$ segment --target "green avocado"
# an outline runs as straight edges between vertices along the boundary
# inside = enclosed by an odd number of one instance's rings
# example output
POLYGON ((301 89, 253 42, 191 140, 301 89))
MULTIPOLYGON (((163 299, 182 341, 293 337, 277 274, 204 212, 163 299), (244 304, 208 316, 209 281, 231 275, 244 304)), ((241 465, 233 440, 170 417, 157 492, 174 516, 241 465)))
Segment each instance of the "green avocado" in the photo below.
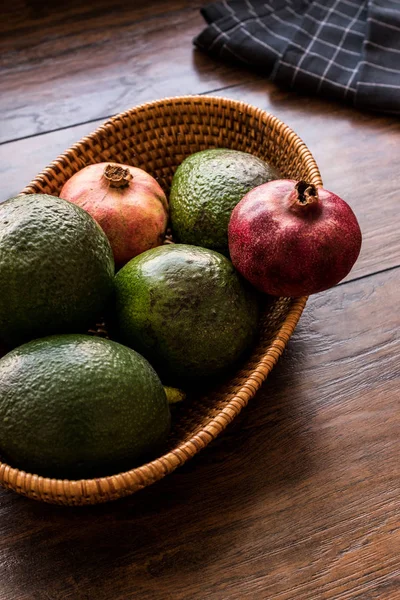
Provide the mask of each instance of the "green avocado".
POLYGON ((228 224, 233 209, 248 191, 264 183, 280 177, 278 171, 254 155, 236 150, 218 148, 197 152, 186 158, 178 167, 173 177, 169 199, 171 222, 175 240, 182 243, 200 246, 216 250, 228 256, 228 224))
POLYGON ((171 244, 149 250, 131 260, 116 274, 116 305, 114 313, 113 334, 117 340, 135 349, 146 357, 162 376, 163 380, 177 385, 185 381, 213 376, 234 365, 252 345, 256 335, 259 313, 259 296, 237 272, 226 257, 214 251, 194 246, 181 244, 171 244))
POLYGON ((111 247, 105 234, 93 218, 83 209, 69 202, 53 196, 42 194, 33 194, 11 198, 0 205, 0 339, 9 346, 15 346, 35 338, 57 333, 71 333, 84 331, 103 315, 113 290, 114 274, 114 262, 111 247))
POLYGON ((137 462, 159 451, 165 443, 170 427, 170 412, 165 391, 156 373, 147 361, 135 351, 115 342, 86 335, 70 334, 34 340, 11 351, 0 360, 0 456, 12 466, 45 476, 74 479, 113 474, 136 466, 137 462))

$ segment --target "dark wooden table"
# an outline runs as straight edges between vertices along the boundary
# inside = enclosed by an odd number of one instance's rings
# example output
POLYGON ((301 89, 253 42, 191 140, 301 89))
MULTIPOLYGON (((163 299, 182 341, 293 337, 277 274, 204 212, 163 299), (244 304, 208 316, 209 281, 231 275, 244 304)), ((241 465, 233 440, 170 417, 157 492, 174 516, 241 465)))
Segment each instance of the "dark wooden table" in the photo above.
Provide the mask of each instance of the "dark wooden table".
POLYGON ((192 599, 363 600, 400 598, 399 560, 400 550, 400 354, 399 328, 400 222, 400 124, 397 119, 358 111, 335 102, 302 96, 279 88, 245 69, 220 63, 192 49, 192 38, 205 26, 198 9, 207 2, 186 0, 80 1, 16 0, 3 4, 0 26, 0 200, 19 192, 47 163, 109 116, 145 101, 178 94, 213 94, 242 100, 270 111, 294 129, 310 148, 320 167, 325 186, 345 198, 357 214, 365 237, 360 259, 348 278, 335 288, 311 298, 285 354, 257 396, 223 436, 173 475, 129 498, 105 505, 73 509, 41 504, 5 490, 0 492, 0 600, 187 600, 192 599))

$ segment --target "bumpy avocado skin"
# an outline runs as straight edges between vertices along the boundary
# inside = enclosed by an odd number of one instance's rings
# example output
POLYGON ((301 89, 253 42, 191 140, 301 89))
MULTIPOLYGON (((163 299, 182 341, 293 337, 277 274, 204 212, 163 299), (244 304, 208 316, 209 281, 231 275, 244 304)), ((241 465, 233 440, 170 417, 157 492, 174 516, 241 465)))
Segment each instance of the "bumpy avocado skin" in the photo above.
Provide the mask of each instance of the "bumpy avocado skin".
POLYGON ((112 296, 114 280, 114 259, 108 239, 96 221, 83 209, 57 197, 44 194, 33 194, 11 198, 0 205, 0 340, 12 347, 38 337, 59 333, 83 332, 103 314, 112 296))
POLYGON ((228 243, 228 224, 233 209, 248 191, 264 183, 281 177, 277 170, 252 154, 224 148, 217 148, 202 151, 192 154, 181 163, 174 174, 170 194, 170 214, 174 236, 177 242, 210 248, 229 256, 228 243))
POLYGON ((116 276, 116 309, 114 313, 114 334, 116 338, 144 355, 167 380, 177 384, 189 379, 209 377, 218 374, 236 363, 253 342, 256 334, 259 315, 259 296, 240 276, 226 257, 211 250, 183 244, 171 244, 147 251, 131 260, 116 276))
POLYGON ((75 479, 113 474, 133 467, 144 457, 163 448, 170 430, 170 411, 164 389, 155 371, 146 360, 135 351, 113 341, 86 335, 70 334, 34 340, 11 351, 0 360, 0 456, 12 466, 45 476, 75 479))

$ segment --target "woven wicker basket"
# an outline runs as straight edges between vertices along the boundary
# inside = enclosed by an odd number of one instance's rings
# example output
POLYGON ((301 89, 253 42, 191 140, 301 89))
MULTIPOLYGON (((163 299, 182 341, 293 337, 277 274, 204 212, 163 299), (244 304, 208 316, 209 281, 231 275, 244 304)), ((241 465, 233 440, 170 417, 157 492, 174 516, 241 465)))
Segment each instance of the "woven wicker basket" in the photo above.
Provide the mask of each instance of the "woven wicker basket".
MULTIPOLYGON (((185 96, 144 104, 108 120, 105 124, 73 146, 49 165, 21 193, 46 193, 57 195, 65 181, 80 169, 91 163, 109 161, 124 163, 143 168, 157 178, 167 194, 175 168, 190 154, 207 148, 226 147, 251 153, 272 163, 287 177, 307 180, 318 186, 322 184, 318 168, 309 150, 293 131, 275 117, 259 109, 243 103, 217 97, 185 96)), ((306 297, 294 299, 280 298, 267 307, 263 316, 259 341, 251 356, 231 378, 211 393, 193 402, 181 405, 176 414, 168 449, 164 455, 151 462, 129 471, 102 478, 72 481, 46 478, 22 471, 0 462, 0 483, 21 494, 45 502, 70 505, 84 505, 110 501, 130 494, 160 479, 187 461, 220 434, 256 393, 282 353, 300 317, 306 302, 306 297)))

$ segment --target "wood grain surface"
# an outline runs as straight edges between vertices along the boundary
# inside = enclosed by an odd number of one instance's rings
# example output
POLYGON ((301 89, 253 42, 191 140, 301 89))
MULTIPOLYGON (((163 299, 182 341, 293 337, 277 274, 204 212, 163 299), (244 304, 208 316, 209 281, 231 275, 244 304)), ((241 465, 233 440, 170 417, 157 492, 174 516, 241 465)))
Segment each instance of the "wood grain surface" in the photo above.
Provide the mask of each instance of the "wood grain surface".
POLYGON ((20 9, 10 2, 6 10, 11 12, 11 19, 2 18, 0 28, 0 51, 2 70, 0 85, 0 111, 3 121, 0 133, 0 142, 23 137, 109 116, 145 101, 154 100, 162 96, 181 95, 209 91, 251 79, 251 75, 243 69, 230 67, 220 63, 212 63, 200 53, 193 54, 192 39, 204 24, 198 7, 207 3, 186 1, 130 2, 125 1, 89 3, 67 1, 59 4, 38 1, 25 3, 19 0, 20 9))
POLYGON ((112 114, 146 100, 177 94, 211 93, 242 100, 270 111, 294 129, 307 144, 319 164, 326 187, 344 197, 357 213, 364 235, 361 257, 345 282, 311 298, 287 350, 258 395, 219 439, 180 469, 157 484, 119 502, 87 508, 63 508, 30 501, 8 491, 0 490, 0 600, 244 600, 395 600, 400 598, 400 338, 399 293, 400 285, 399 184, 400 121, 392 118, 358 111, 344 105, 289 92, 240 67, 222 64, 193 50, 190 40, 205 26, 198 9, 208 2, 176 0, 84 3, 72 0, 54 5, 46 0, 17 0, 4 6, 0 28, 0 201, 16 193, 53 158, 112 114))

